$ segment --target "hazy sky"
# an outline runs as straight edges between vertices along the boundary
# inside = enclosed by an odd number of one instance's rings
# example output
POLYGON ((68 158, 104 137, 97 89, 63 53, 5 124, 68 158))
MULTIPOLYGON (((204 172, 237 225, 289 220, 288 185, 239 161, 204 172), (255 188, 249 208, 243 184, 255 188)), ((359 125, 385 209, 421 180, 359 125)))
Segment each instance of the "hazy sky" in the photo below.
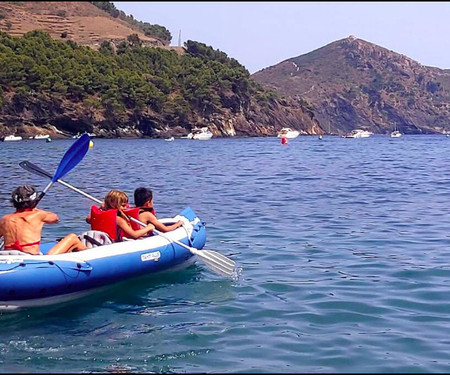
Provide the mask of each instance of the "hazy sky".
POLYGON ((116 7, 137 20, 166 27, 172 34, 172 45, 178 45, 180 29, 181 31, 181 45, 188 40, 198 41, 224 52, 230 57, 235 58, 252 73, 290 58, 305 54, 337 40, 345 38, 351 35, 409 57, 424 65, 450 70, 450 2, 251 2, 168 2, 113 2, 116 7))

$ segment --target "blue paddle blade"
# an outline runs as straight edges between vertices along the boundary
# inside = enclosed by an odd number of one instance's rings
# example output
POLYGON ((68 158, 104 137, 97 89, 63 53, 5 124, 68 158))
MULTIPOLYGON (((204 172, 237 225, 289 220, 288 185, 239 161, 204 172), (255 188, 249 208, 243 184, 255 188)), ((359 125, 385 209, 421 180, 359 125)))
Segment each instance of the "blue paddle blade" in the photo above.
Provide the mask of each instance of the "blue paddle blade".
POLYGON ((78 138, 66 152, 63 157, 52 179, 52 182, 56 182, 56 181, 64 176, 78 164, 83 158, 86 154, 89 149, 90 138, 88 134, 84 134, 79 138, 78 138))

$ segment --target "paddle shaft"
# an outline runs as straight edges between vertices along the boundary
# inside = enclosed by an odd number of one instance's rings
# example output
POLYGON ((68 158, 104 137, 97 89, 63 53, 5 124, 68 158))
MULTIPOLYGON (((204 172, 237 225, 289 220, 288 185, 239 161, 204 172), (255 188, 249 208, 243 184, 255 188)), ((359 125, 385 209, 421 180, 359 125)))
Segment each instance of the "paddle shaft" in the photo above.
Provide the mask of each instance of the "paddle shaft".
POLYGON ((82 195, 94 201, 99 204, 102 204, 102 201, 88 194, 73 186, 60 179, 58 179, 57 182, 58 182, 65 186, 82 195))
POLYGON ((55 182, 51 181, 50 182, 39 195, 35 202, 35 208, 40 201, 44 197, 46 193, 53 184, 55 182))
MULTIPOLYGON (((36 165, 31 163, 27 161, 23 161, 19 163, 21 167, 29 171, 51 179, 53 178, 51 174, 36 165)), ((96 198, 71 185, 60 179, 57 179, 56 181, 67 187, 84 196, 94 201, 99 204, 103 203, 96 198)), ((50 187, 54 182, 52 180, 46 187, 41 194, 43 196, 50 187)), ((37 198, 40 200, 42 197, 37 198)))

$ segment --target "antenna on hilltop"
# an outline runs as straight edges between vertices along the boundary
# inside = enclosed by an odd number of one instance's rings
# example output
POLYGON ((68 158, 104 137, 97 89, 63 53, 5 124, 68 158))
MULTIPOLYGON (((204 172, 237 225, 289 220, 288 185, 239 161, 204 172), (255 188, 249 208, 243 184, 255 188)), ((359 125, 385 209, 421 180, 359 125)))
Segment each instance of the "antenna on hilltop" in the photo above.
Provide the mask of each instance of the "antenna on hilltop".
POLYGON ((180 48, 181 46, 181 30, 179 30, 178 45, 180 48))

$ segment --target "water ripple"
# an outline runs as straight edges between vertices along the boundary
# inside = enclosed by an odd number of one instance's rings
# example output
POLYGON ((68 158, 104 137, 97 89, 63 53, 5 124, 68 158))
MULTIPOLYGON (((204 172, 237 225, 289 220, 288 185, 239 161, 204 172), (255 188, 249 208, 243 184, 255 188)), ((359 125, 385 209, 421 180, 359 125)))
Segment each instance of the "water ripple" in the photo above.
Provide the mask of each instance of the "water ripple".
MULTIPOLYGON (((368 139, 352 140, 335 137, 299 137, 282 148, 277 138, 213 139, 209 142, 148 140, 94 140, 95 146, 64 180, 99 199, 112 188, 125 190, 131 198, 135 186, 150 186, 155 192, 155 209, 160 216, 172 216, 189 204, 207 225, 207 248, 220 252, 236 261, 243 271, 238 280, 226 280, 212 273, 200 262, 180 272, 135 280, 71 304, 0 316, 0 366, 4 372, 54 372, 207 373, 440 372, 450 371, 448 352, 450 328, 450 303, 447 298, 450 280, 450 219, 446 209, 450 190, 446 191, 450 178, 450 140, 439 136, 407 136, 394 140, 387 137, 373 136, 368 139)), ((31 183, 42 189, 48 182, 21 170, 17 162, 28 159, 53 172, 72 140, 56 140, 50 143, 24 141, 20 149, 7 142, 1 144, 0 172, 7 177, 0 181, 1 216, 10 210, 9 193, 17 184, 31 183)), ((81 232, 88 228, 84 220, 92 202, 55 183, 40 206, 57 212, 61 220, 59 225, 44 227, 43 240, 53 240, 70 231, 81 232)))

